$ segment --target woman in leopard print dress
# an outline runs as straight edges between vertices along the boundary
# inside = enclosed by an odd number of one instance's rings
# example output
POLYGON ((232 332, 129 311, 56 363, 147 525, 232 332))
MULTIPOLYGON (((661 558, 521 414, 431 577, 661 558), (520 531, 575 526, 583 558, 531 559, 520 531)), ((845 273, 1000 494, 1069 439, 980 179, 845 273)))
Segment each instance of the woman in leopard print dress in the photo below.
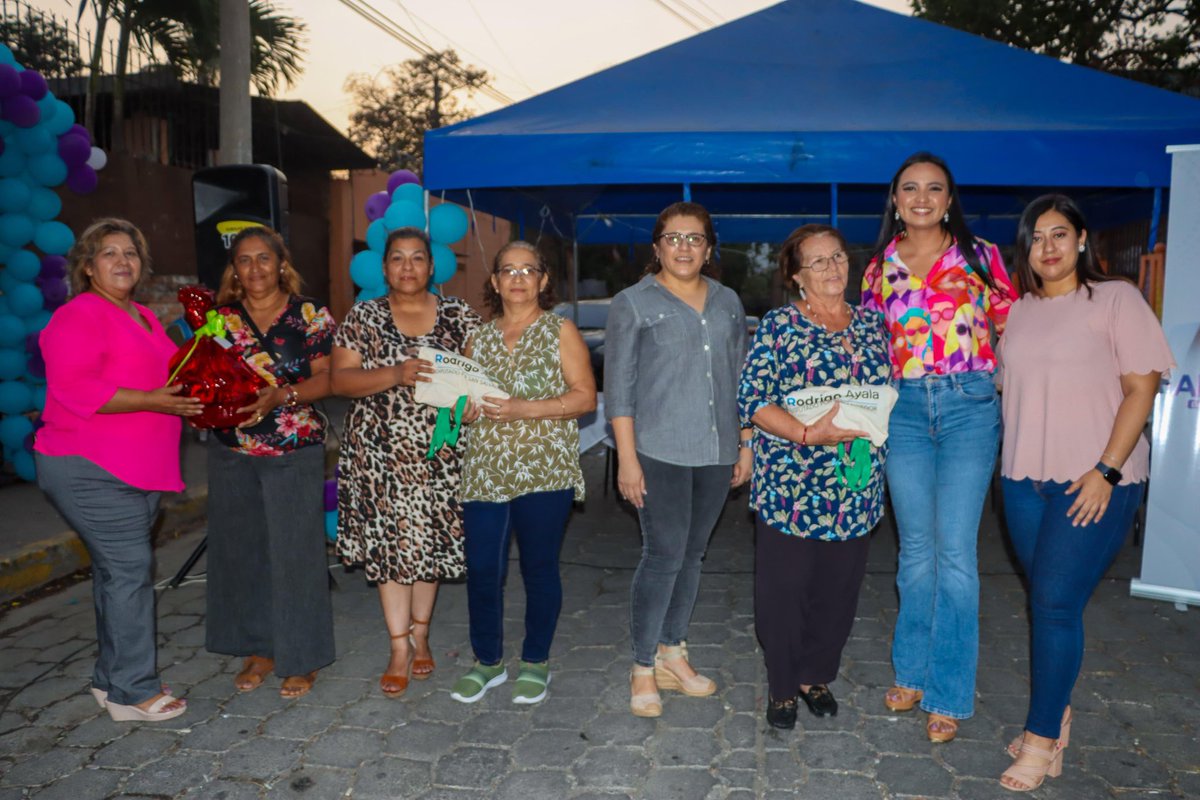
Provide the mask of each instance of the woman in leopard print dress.
POLYGON ((414 401, 414 387, 433 367, 415 355, 422 345, 458 353, 482 319, 461 299, 437 297, 427 291, 433 267, 428 239, 420 229, 400 228, 388 235, 383 266, 389 291, 385 297, 355 304, 336 335, 333 350, 332 379, 335 393, 353 398, 339 459, 338 550, 344 563, 363 563, 367 579, 377 583, 391 643, 391 660, 379 683, 386 696, 403 694, 410 678, 426 679, 435 669, 428 641, 430 621, 439 581, 463 577, 464 568, 461 510, 456 496, 460 477, 460 453, 445 446, 431 460, 425 458, 438 410, 414 401))

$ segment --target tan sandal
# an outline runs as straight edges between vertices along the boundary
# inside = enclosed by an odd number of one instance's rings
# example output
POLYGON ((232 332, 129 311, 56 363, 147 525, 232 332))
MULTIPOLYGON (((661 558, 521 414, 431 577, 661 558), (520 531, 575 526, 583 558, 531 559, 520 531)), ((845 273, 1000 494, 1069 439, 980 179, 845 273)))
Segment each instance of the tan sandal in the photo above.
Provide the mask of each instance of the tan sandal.
POLYGON ((426 680, 431 676, 436 666, 431 651, 428 657, 419 657, 415 656, 416 647, 415 638, 412 633, 417 626, 424 626, 426 630, 425 637, 425 647, 429 650, 429 631, 430 619, 422 620, 412 617, 410 629, 410 643, 414 651, 414 657, 412 663, 411 676, 412 680, 426 680))
MULTIPOLYGON (((1066 749, 1069 743, 1072 716, 1070 706, 1067 706, 1064 712, 1060 726, 1060 734, 1059 738, 1056 742, 1056 749, 1066 749)), ((1024 730, 1012 740, 1007 747, 1006 750, 1011 758, 1016 759, 1020 753, 1021 747, 1024 741, 1024 730)))
POLYGON ((948 743, 956 737, 959 725, 957 720, 937 713, 930 713, 926 726, 926 730, 929 741, 936 743, 948 743))
POLYGON ((655 678, 658 689, 679 691, 688 696, 698 697, 709 696, 715 692, 717 687, 714 681, 702 675, 681 676, 668 663, 674 661, 682 661, 689 666, 687 653, 686 642, 682 642, 678 645, 670 646, 660 646, 655 658, 655 678))
POLYGON ((235 686, 240 692, 249 692, 260 687, 266 676, 270 674, 274 667, 274 661, 270 658, 251 655, 247 657, 244 661, 242 670, 238 673, 234 680, 235 686))
POLYGON ((923 691, 894 686, 885 693, 884 704, 888 709, 894 712, 906 712, 912 710, 923 698, 923 691))
POLYGON ((630 709, 634 715, 640 717, 655 718, 662 715, 662 705, 661 698, 657 690, 651 692, 633 693, 633 679, 639 676, 655 676, 655 668, 636 665, 631 669, 631 690, 630 709))
POLYGON ((1022 763, 1019 759, 1002 774, 1000 781, 1001 786, 1009 791, 1022 792, 1032 791, 1040 787, 1047 776, 1053 778, 1060 776, 1062 771, 1062 749, 1058 747, 1048 750, 1023 742, 1020 749, 1022 755, 1027 755, 1041 759, 1040 763, 1022 763), (1004 782, 1005 777, 1019 785, 1014 786, 1004 782))
POLYGON ((410 651, 404 674, 400 675, 385 671, 380 680, 380 688, 384 695, 390 697, 398 697, 406 691, 410 680, 413 662, 411 638, 408 633, 389 636, 391 640, 410 639, 410 651))
POLYGON ((291 699, 302 697, 310 692, 315 682, 317 672, 314 671, 304 675, 299 675, 289 676, 284 679, 279 693, 282 698, 291 699))

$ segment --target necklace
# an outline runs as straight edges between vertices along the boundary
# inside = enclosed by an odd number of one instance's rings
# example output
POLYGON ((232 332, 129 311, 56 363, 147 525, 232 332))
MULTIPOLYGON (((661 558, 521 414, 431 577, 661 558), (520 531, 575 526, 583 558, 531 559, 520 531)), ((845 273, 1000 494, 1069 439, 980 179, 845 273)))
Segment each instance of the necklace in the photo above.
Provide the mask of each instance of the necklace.
MULTIPOLYGON (((818 318, 817 314, 805 296, 802 300, 808 317, 812 322, 824 331, 828 333, 830 329, 822 322, 818 318)), ((847 313, 848 318, 852 316, 850 305, 843 300, 843 306, 847 313)))

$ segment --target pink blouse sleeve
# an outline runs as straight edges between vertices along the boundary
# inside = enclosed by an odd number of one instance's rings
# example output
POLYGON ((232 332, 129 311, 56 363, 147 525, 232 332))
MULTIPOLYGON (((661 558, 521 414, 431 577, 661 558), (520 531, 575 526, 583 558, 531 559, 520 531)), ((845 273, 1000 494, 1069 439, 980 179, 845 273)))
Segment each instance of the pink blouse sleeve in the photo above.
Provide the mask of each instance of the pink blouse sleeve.
POLYGON ((70 412, 84 418, 92 416, 113 397, 119 387, 105 375, 104 365, 107 359, 97 351, 97 342, 102 341, 102 335, 97 335, 95 320, 77 308, 66 305, 57 312, 38 338, 46 366, 47 391, 70 412))
POLYGON ((987 267, 995 285, 995 289, 986 289, 985 294, 985 310, 997 334, 1002 334, 1007 321, 1009 310, 1018 295, 1008 274, 998 247, 990 243, 982 254, 987 262, 987 267))
POLYGON ((870 263, 864 273, 861 290, 861 306, 865 308, 883 313, 882 296, 882 258, 870 263))
POLYGON ((1112 310, 1112 331, 1114 350, 1120 375, 1159 372, 1165 374, 1176 365, 1159 321, 1139 291, 1132 285, 1123 281, 1112 281, 1116 289, 1112 310))

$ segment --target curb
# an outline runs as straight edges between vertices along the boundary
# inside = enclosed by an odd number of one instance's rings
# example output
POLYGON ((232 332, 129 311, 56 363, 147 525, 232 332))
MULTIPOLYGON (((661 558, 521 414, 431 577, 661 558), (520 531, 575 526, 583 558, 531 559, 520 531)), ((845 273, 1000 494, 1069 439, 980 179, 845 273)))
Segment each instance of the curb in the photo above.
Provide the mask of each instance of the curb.
MULTIPOLYGON (((82 541, 72 529, 27 545, 15 554, 0 556, 0 604, 6 603, 54 581, 90 566, 90 558, 82 541)), ((177 538, 196 522, 203 518, 207 499, 207 487, 192 493, 188 493, 171 502, 164 504, 159 520, 152 535, 152 543, 156 547, 166 541, 177 538)))

